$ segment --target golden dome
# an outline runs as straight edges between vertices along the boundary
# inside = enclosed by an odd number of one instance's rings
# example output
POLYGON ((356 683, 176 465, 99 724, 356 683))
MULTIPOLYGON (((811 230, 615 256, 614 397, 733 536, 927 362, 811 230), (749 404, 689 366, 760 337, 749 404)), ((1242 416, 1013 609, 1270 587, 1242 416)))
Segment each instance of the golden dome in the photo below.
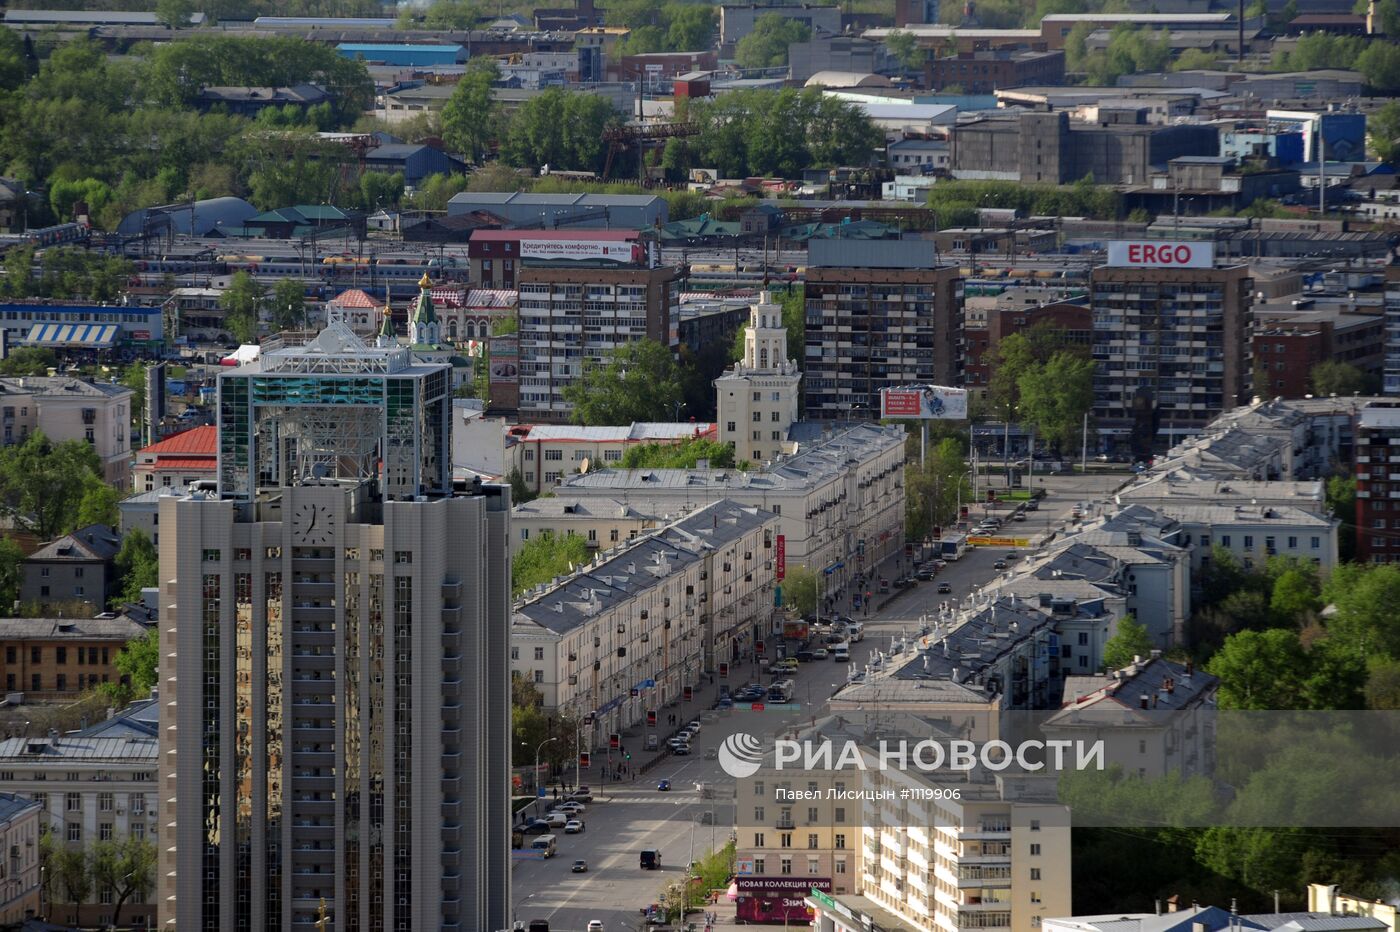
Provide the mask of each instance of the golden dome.
POLYGON ((421 289, 428 289, 432 283, 426 271, 418 283, 421 289))

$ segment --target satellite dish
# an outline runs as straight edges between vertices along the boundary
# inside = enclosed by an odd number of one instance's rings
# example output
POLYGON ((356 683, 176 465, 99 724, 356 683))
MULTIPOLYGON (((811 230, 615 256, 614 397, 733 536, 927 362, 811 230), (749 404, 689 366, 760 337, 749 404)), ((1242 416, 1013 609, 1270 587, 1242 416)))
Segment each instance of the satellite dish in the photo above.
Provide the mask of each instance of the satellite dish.
POLYGON ((588 458, 584 458, 581 462, 579 467, 579 471, 581 474, 585 474, 589 471, 590 465, 590 461, 588 458))

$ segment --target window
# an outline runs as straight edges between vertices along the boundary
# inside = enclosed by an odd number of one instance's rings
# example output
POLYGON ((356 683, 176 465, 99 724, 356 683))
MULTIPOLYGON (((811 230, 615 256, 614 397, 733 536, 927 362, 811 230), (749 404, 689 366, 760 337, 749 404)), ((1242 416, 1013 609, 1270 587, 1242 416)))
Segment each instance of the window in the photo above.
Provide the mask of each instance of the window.
POLYGON ((113 824, 110 822, 104 822, 99 824, 99 836, 101 841, 110 841, 113 837, 113 824))
POLYGON ((837 856, 834 861, 834 872, 837 874, 843 874, 847 873, 847 863, 844 856, 837 856))
POLYGON ((775 410, 771 414, 770 420, 773 422, 778 422, 781 420, 781 416, 780 412, 775 410))
POLYGON ((60 646, 55 649, 55 664, 66 664, 67 660, 67 647, 60 646))
POLYGON ((6 660, 7 664, 17 664, 17 650, 15 646, 6 646, 6 660))
POLYGON ((846 820, 846 811, 844 807, 836 807, 834 810, 834 821, 838 823, 844 823, 846 820))
POLYGON ((1320 548, 1320 537, 1312 537, 1310 541, 1310 548, 1315 550, 1320 548))
POLYGON ((761 392, 757 391, 752 392, 752 401, 757 402, 761 400, 761 392))
POLYGON ((534 683, 544 683, 544 670, 534 670, 534 683))
POLYGON ((518 660, 520 659, 518 647, 513 646, 511 649, 511 660, 518 660))
POLYGON ((556 449, 546 449, 544 452, 544 457, 545 461, 562 461, 562 450, 556 449))
POLYGON ((780 834, 780 846, 783 848, 788 848, 792 847, 792 832, 784 832, 780 834))
POLYGON ((1089 642, 1089 636, 1087 632, 1078 632, 1078 646, 1088 646, 1089 642))
POLYGON ((765 838, 764 833, 755 833, 754 838, 754 847, 761 848, 765 846, 765 838))
POLYGON ((134 815, 140 815, 145 813, 145 794, 135 794, 130 797, 131 806, 131 810, 134 815))
POLYGON ((790 875, 792 872, 792 857, 782 857, 780 861, 780 874, 785 875, 790 875))
POLYGON ((818 835, 815 833, 809 833, 807 836, 807 847, 809 850, 818 848, 818 835))
POLYGON ((221 551, 217 549, 205 549, 202 553, 202 562, 218 562, 221 558, 221 551))
POLYGON ((1030 831, 1040 831, 1040 820, 1030 820, 1030 831))
POLYGON ((754 864, 755 874, 761 876, 766 873, 766 860, 763 858, 755 858, 754 864))
POLYGON ((1231 541, 1232 539, 1230 535, 1222 535, 1221 540, 1221 545, 1227 548, 1231 546, 1231 541))
POLYGON ((1041 868, 1030 868, 1030 880, 1037 881, 1041 879, 1041 868))
POLYGON ((544 660, 544 647, 534 647, 534 659, 538 661, 540 660, 544 660))
POLYGON ((736 432, 736 422, 732 421, 728 421, 726 424, 726 432, 731 434, 736 432))
POLYGON ((1030 891, 1030 902, 1033 904, 1041 904, 1041 899, 1040 895, 1038 891, 1030 891))
POLYGON ((1039 856, 1041 853, 1041 845, 1038 843, 1032 843, 1029 847, 1029 854, 1032 856, 1039 856))
POLYGON ((34 664, 40 663, 41 651, 40 647, 31 647, 30 654, 30 662, 34 664))
POLYGON ((66 675, 62 674, 58 674, 56 677, 56 689, 60 691, 66 690, 67 686, 66 675))
POLYGON ((754 810, 754 822, 761 822, 765 821, 765 808, 762 806, 757 806, 754 810))
POLYGON ((753 411, 751 417, 752 421, 756 423, 761 421, 761 411, 753 411))
POLYGON ((1289 549, 1297 549, 1297 540, 1298 540, 1296 536, 1289 536, 1287 539, 1287 545, 1289 549))
POLYGON ((71 822, 67 824, 67 830, 66 837, 69 842, 77 842, 81 841, 81 824, 76 822, 71 822))
POLYGON ((1139 740, 1139 753, 1143 754, 1147 753, 1147 744, 1146 740, 1139 740))
POLYGON ((820 871, 820 862, 818 858, 814 857, 809 857, 807 860, 808 875, 817 875, 820 871))
POLYGON ((846 845, 846 837, 844 833, 838 833, 835 836, 834 848, 839 849, 845 849, 846 845))
POLYGON ((765 792, 765 783, 762 781, 755 781, 754 785, 754 795, 759 796, 763 796, 765 792))
POLYGON ((1243 539, 1243 545, 1245 549, 1253 549, 1253 535, 1245 535, 1243 539))
POLYGON ((99 793, 98 799, 99 801, 99 812, 109 812, 113 811, 114 805, 114 795, 109 792, 99 793))
POLYGON ((394 551, 394 563, 400 565, 412 564, 413 560, 413 555, 411 551, 394 551))
POLYGON ((818 809, 815 807, 809 807, 807 811, 807 820, 808 824, 817 822, 819 817, 818 809))

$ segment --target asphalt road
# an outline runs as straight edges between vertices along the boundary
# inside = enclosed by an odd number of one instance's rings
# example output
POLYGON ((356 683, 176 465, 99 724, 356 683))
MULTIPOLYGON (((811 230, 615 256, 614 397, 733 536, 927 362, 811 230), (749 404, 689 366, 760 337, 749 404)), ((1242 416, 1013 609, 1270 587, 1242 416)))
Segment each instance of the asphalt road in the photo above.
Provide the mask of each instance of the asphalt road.
MULTIPOLYGON (((692 743, 694 755, 668 758, 644 778, 629 783, 594 786, 595 798, 583 815, 587 828, 581 835, 558 834, 558 855, 551 860, 518 859, 513 868, 513 920, 547 919, 555 931, 583 932, 590 920, 600 919, 608 932, 637 929, 642 906, 660 899, 663 888, 682 879, 687 862, 726 842, 734 824, 733 782, 703 752, 717 747, 728 734, 743 731, 763 739, 791 729, 819 715, 824 702, 846 678, 847 666, 829 660, 803 664, 793 678, 800 711, 733 711, 713 714, 692 743), (639 851, 652 847, 662 851, 662 871, 640 870, 639 851), (702 781, 715 787, 715 799, 702 799, 694 785, 702 781), (589 871, 582 874, 570 873, 575 858, 587 859, 589 871), (670 779, 673 790, 658 792, 657 782, 670 779), (706 811, 713 812, 712 824, 699 822, 706 811)), ((899 593, 880 608, 858 618, 867 623, 866 639, 852 646, 852 662, 860 669, 874 650, 888 651, 891 639, 916 632, 920 616, 950 598, 962 599, 998 574, 993 562, 1009 557, 1005 549, 978 547, 945 568, 936 581, 950 583, 952 595, 938 595, 935 582, 925 582, 899 593)), ((1121 476, 1093 474, 1086 476, 1056 476, 1038 480, 1050 493, 1026 522, 1009 523, 1016 536, 1040 537, 1061 525, 1077 502, 1107 493, 1123 480, 1121 476)), ((973 517, 980 517, 986 506, 973 508, 973 517)))

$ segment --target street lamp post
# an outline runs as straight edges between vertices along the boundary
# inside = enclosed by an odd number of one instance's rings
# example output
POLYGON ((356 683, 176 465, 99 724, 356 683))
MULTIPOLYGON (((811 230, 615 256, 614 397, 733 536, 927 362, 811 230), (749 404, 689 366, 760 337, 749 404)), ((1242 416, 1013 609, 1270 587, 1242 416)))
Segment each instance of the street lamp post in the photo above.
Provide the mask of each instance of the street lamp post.
POLYGON ((536 792, 536 806, 538 809, 539 801, 542 797, 539 775, 540 756, 542 748, 547 744, 558 740, 554 737, 550 737, 545 739, 537 745, 535 752, 535 765, 533 774, 536 792))

